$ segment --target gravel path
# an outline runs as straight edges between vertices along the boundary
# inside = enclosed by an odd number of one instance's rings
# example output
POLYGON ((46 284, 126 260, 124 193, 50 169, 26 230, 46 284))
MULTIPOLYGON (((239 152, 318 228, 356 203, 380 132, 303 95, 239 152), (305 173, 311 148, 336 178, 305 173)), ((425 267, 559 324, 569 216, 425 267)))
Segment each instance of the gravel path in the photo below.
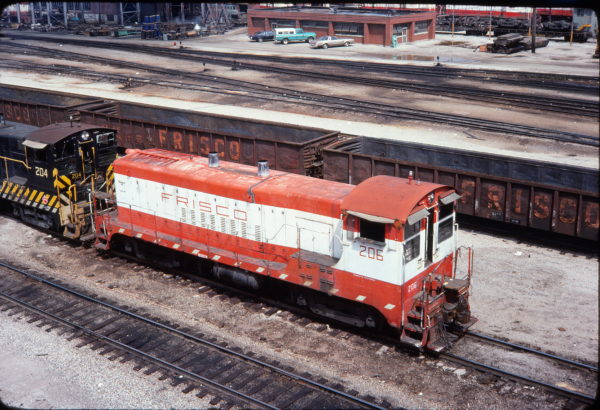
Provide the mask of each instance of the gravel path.
POLYGON ((189 409, 210 407, 210 397, 198 398, 194 394, 184 395, 181 391, 170 386, 167 380, 161 382, 157 380, 158 375, 147 376, 132 370, 131 364, 122 364, 117 360, 112 362, 86 347, 76 349, 77 339, 70 342, 53 332, 49 333, 23 319, 19 320, 22 314, 17 314, 9 318, 7 313, 0 313, 0 399, 8 406, 37 409, 62 408, 120 408, 127 409, 146 408, 150 409, 173 408, 189 409))

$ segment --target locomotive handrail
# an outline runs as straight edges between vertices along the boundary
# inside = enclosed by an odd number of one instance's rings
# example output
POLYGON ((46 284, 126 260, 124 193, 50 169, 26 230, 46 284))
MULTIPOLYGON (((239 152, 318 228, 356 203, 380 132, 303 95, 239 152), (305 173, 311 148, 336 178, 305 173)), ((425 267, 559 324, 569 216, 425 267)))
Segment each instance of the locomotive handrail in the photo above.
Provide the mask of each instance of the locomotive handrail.
POLYGON ((464 249, 468 252, 467 259, 467 279, 469 287, 471 283, 471 277, 473 266, 473 253, 472 248, 462 245, 456 248, 455 254, 455 258, 453 272, 453 277, 456 278, 457 267, 458 265, 458 260, 461 254, 461 250, 464 249))
POLYGON ((11 158, 3 156, 0 156, 0 159, 3 159, 5 164, 6 175, 7 179, 9 177, 8 172, 8 161, 19 163, 23 165, 26 169, 30 170, 31 168, 26 161, 18 160, 11 158))

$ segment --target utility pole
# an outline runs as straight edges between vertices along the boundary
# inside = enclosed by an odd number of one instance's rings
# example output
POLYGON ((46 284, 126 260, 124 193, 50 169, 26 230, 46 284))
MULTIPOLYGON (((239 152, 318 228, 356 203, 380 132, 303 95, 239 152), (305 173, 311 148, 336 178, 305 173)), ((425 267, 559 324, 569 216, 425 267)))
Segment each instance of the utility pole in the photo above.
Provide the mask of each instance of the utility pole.
POLYGON ((34 4, 32 1, 30 4, 29 2, 30 13, 32 26, 35 26, 36 22, 35 13, 34 4))
POLYGON ((530 26, 531 24, 531 49, 533 54, 535 54, 535 49, 536 49, 535 45, 536 41, 536 26, 537 21, 536 8, 534 7, 533 9, 531 21, 530 26))

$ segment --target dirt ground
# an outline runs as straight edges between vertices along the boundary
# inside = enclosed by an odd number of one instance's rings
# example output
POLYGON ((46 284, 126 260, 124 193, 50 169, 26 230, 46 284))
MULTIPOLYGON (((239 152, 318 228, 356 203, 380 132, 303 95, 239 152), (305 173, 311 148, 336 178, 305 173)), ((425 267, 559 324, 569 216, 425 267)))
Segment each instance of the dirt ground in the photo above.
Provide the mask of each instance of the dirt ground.
MULTIPOLYGON (((56 277, 117 301, 140 307, 149 312, 203 331, 220 339, 269 356, 303 371, 337 381, 362 393, 385 398, 395 406, 414 408, 562 408, 566 401, 554 399, 538 389, 530 389, 505 381, 482 381, 478 374, 441 360, 413 356, 345 332, 336 335, 317 331, 315 323, 304 327, 290 320, 289 312, 280 312, 272 316, 249 310, 228 300, 197 293, 198 285, 166 273, 112 259, 100 259, 94 251, 76 248, 5 217, 0 217, 0 259, 23 264, 43 272, 51 271, 56 277)), ((460 231, 458 242, 475 247, 475 269, 471 307, 479 321, 473 329, 537 347, 581 361, 596 362, 598 349, 598 257, 546 248, 478 232, 460 231)), ((268 107, 224 103, 193 92, 169 92, 157 87, 141 87, 129 91, 119 90, 120 85, 47 75, 34 75, 6 70, 0 73, 0 82, 94 95, 209 112, 333 129, 352 134, 403 139, 527 157, 598 168, 598 151, 594 150, 478 134, 481 140, 469 138, 459 129, 411 123, 374 123, 365 118, 331 118, 308 112, 277 112, 268 107)), ((405 45, 398 49, 366 46, 327 50, 327 57, 393 61, 403 64, 431 65, 437 55, 447 65, 568 73, 598 76, 598 60, 591 60, 594 44, 554 43, 534 55, 522 53, 509 56, 481 53, 469 48, 487 40, 455 36, 456 46, 439 45, 453 38, 439 36, 436 40, 405 45)), ((241 30, 228 35, 185 41, 185 46, 208 50, 220 49, 317 55, 324 52, 294 45, 287 48, 269 43, 249 43, 241 30)), ((153 383, 143 389, 114 385, 116 390, 124 392, 122 408, 204 407, 201 403, 183 401, 173 405, 148 389, 172 389, 156 379, 143 378, 153 383), (157 397, 156 401, 143 401, 149 395, 157 397)), ((64 402, 47 393, 48 403, 27 402, 24 390, 0 376, 0 398, 9 404, 27 407, 64 407, 64 402)), ((541 375, 586 391, 595 391, 595 384, 586 380, 572 379, 538 361, 516 357, 541 375)), ((20 323, 0 312, 0 340, 17 355, 20 341, 1 338, 13 332, 36 339, 38 327, 28 331, 20 323)), ((0 367, 0 375, 17 373, 25 377, 36 367, 47 369, 50 382, 53 372, 44 358, 29 354, 31 342, 23 340, 25 369, 12 365, 0 367)), ((63 354, 53 356, 53 363, 84 355, 83 351, 50 332, 48 341, 50 348, 65 349, 63 354)), ((598 132, 592 121, 579 124, 575 121, 551 116, 546 122, 561 127, 598 132)), ((82 375, 68 380, 69 386, 74 386, 101 366, 92 359, 78 365, 82 375)), ((117 380, 127 380, 137 374, 126 365, 116 365, 106 370, 117 380)), ((78 401, 75 407, 115 407, 114 401, 103 399, 100 393, 91 401, 78 401)), ((466 103, 450 108, 457 114, 482 113, 490 108, 466 103)), ((77 397, 85 395, 89 385, 81 381, 80 394, 64 388, 61 395, 77 397)), ((501 116, 527 116, 501 110, 501 116)), ((48 392, 61 389, 48 381, 48 392)), ((488 350, 472 354, 486 356, 488 350)), ((350 94, 360 89, 344 90, 350 94)), ((155 41, 156 46, 169 46, 155 41)))

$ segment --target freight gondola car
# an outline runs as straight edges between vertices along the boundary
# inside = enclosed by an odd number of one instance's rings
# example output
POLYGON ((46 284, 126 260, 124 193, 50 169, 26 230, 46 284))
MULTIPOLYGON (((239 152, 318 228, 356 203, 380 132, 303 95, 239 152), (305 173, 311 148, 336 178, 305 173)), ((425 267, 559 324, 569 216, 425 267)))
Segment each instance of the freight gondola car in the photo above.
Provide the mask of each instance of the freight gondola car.
POLYGON ((58 233, 68 238, 80 240, 90 240, 94 238, 90 199, 92 191, 109 189, 111 181, 110 166, 116 155, 116 134, 115 130, 90 124, 72 123, 67 122, 48 125, 40 128, 13 123, 0 125, 0 207, 26 222, 58 233))
POLYGON ((266 162, 260 162, 258 168, 237 163, 219 162, 218 153, 211 153, 208 158, 158 149, 127 151, 127 155, 114 161, 114 196, 99 193, 96 199, 97 248, 127 253, 142 258, 170 249, 177 260, 182 253, 198 258, 215 278, 258 289, 268 282, 285 283, 286 295, 291 301, 316 313, 358 327, 379 327, 387 324, 397 331, 401 341, 416 347, 439 351, 447 347, 451 338, 445 329, 452 327, 463 330, 473 323, 468 302, 470 278, 470 266, 462 279, 456 275, 457 258, 454 203, 460 196, 449 186, 388 176, 370 177, 356 186, 268 169, 266 162))

